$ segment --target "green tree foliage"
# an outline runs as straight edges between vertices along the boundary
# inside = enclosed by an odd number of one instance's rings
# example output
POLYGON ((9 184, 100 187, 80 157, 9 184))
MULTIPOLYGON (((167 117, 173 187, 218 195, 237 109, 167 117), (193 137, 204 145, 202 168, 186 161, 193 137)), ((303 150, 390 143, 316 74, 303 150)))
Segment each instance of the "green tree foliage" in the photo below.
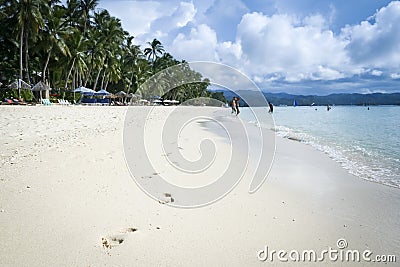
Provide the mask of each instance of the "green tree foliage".
MULTIPOLYGON (((199 97, 211 97, 211 93, 206 90, 210 81, 202 78, 200 73, 190 70, 189 66, 185 63, 186 75, 191 75, 202 82, 182 85, 166 93, 165 89, 170 81, 165 77, 161 77, 159 82, 150 91, 142 90, 138 91, 142 84, 155 74, 169 67, 183 63, 175 59, 171 54, 167 53, 159 40, 154 39, 143 49, 134 43, 134 37, 129 35, 122 27, 120 19, 111 16, 107 10, 97 8, 99 0, 67 0, 65 6, 58 0, 0 0, 0 82, 5 86, 20 77, 31 85, 42 81, 54 89, 63 92, 69 92, 76 87, 83 86, 97 90, 104 89, 114 93, 122 90, 128 93, 140 93, 145 97, 151 97, 151 92, 170 99, 175 99, 183 102, 188 99, 199 97)), ((20 91, 17 96, 22 96, 20 91)))
POLYGON ((224 92, 213 92, 211 96, 212 98, 222 102, 223 103, 227 103, 227 101, 223 93, 224 92))

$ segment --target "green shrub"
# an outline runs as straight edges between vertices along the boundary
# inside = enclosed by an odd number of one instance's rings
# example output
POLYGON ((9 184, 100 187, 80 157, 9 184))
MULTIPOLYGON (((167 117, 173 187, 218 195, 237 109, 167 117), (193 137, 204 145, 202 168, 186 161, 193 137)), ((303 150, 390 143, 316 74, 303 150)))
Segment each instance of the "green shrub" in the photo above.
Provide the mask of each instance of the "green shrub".
POLYGON ((32 102, 32 101, 34 98, 34 96, 31 90, 27 89, 29 90, 21 90, 21 99, 22 97, 24 101, 28 102, 32 102))

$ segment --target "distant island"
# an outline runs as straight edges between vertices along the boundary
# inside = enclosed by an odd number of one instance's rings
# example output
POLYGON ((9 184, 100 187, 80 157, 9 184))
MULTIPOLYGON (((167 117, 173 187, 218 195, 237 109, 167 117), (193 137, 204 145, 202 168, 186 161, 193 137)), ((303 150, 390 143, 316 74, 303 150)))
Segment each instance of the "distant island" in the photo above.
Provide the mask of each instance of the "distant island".
MULTIPOLYGON (((400 93, 373 93, 369 94, 349 93, 332 94, 324 96, 312 95, 297 95, 285 93, 273 93, 263 92, 263 93, 267 100, 277 106, 292 106, 295 101, 298 106, 309 106, 314 105, 316 106, 335 105, 400 105, 400 93)), ((218 92, 222 92, 225 98, 229 101, 235 96, 242 98, 240 104, 243 106, 248 106, 244 99, 251 99, 256 96, 254 92, 246 90, 239 91, 235 93, 228 90, 217 90, 218 92)), ((258 103, 254 98, 251 103, 258 103)), ((259 105, 263 105, 262 100, 259 105)))

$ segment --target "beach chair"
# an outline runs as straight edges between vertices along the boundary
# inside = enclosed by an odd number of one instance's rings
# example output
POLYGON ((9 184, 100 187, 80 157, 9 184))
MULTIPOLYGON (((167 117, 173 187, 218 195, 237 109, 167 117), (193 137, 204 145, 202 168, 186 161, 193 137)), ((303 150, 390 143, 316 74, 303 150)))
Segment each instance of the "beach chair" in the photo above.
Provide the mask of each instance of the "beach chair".
POLYGON ((12 100, 7 98, 4 98, 4 101, 1 103, 4 105, 13 105, 14 104, 12 100))
POLYGON ((27 105, 27 103, 26 103, 21 99, 12 99, 12 100, 15 106, 16 105, 27 105))
POLYGON ((51 105, 51 103, 49 99, 42 99, 42 104, 45 105, 49 105, 47 106, 51 105))

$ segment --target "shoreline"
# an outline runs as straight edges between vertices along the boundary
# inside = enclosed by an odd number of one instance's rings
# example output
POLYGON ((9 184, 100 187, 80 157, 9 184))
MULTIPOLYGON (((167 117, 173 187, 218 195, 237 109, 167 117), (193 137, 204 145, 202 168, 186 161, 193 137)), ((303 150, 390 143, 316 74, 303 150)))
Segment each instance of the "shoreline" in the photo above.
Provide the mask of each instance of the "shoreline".
MULTIPOLYGON (((257 266, 267 264, 257 259, 257 252, 268 245, 270 249, 313 249, 320 251, 328 247, 336 248, 336 241, 340 238, 346 238, 350 249, 371 250, 376 254, 400 254, 400 216, 397 211, 400 204, 400 192, 396 189, 362 180, 349 174, 328 156, 304 144, 277 137, 275 159, 268 177, 258 191, 252 194, 248 193, 251 176, 248 172, 236 187, 226 196, 213 204, 196 209, 182 209, 169 207, 150 198, 138 188, 132 179, 126 166, 122 149, 122 129, 126 109, 119 107, 70 108, 66 107, 41 107, 4 109, 0 107, 0 120, 3 137, 1 147, 3 175, 0 184, 0 242, 8 245, 0 247, 0 265, 11 266, 32 266, 55 265, 62 266, 103 265, 107 266, 146 265, 246 265, 257 266), (104 247, 102 237, 113 242, 111 248, 104 247), (12 113, 14 120, 8 120, 12 113)), ((197 146, 198 142, 194 137, 206 130, 203 123, 183 133, 182 148, 197 146)), ((172 108, 158 107, 152 119, 155 124, 163 118, 160 114, 172 108)), ((211 133, 223 151, 230 147, 215 133, 211 133)), ((134 107, 136 120, 144 116, 147 107, 134 107)), ((184 156, 196 158, 199 154, 192 148, 184 156)), ((375 266, 371 263, 349 263, 349 266, 375 266)), ((186 107, 186 111, 196 116, 198 108, 186 107)), ((274 262, 283 266, 289 263, 274 262)), ((332 265, 329 261, 322 264, 332 265)), ((299 265, 307 266, 307 262, 299 265)))

